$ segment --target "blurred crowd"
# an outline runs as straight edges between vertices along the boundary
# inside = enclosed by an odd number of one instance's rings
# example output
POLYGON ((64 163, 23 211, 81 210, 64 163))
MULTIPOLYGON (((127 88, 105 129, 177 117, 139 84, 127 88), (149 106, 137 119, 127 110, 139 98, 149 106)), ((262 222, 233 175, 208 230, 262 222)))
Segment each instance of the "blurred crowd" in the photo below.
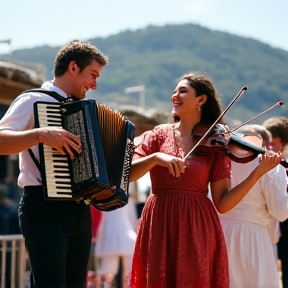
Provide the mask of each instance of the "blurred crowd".
POLYGON ((0 235, 20 234, 18 215, 18 206, 22 191, 19 187, 10 183, 0 183, 0 235))
POLYGON ((92 232, 93 236, 92 241, 90 262, 87 277, 87 288, 96 288, 101 287, 114 288, 118 287, 127 288, 132 264, 132 258, 136 237, 138 221, 147 198, 150 193, 150 183, 149 172, 136 182, 130 182, 129 194, 129 200, 127 205, 119 209, 108 212, 102 212, 91 206, 92 223, 92 232))

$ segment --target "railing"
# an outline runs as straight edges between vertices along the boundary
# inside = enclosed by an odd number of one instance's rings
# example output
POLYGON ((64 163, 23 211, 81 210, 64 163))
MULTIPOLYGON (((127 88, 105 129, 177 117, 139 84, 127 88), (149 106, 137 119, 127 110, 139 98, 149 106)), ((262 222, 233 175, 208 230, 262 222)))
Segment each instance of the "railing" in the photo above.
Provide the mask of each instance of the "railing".
POLYGON ((9 288, 24 288, 25 279, 26 261, 26 253, 25 248, 24 239, 22 235, 0 235, 0 248, 1 264, 0 262, 1 268, 1 279, 0 277, 1 283, 0 288, 7 288, 7 283, 11 282, 10 283, 9 288))

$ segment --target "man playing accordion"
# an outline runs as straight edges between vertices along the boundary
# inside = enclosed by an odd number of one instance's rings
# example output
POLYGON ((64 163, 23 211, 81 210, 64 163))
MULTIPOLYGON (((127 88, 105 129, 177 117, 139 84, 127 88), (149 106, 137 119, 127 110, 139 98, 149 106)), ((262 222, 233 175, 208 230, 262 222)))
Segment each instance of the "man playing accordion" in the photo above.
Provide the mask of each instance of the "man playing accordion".
POLYGON ((81 153, 82 149, 80 137, 76 136, 60 127, 47 127, 35 128, 35 123, 33 107, 34 103, 40 101, 53 102, 73 96, 82 100, 88 90, 97 88, 97 79, 100 75, 102 68, 108 64, 108 58, 92 44, 76 40, 68 43, 60 49, 55 59, 53 84, 48 89, 60 96, 58 100, 46 94, 39 92, 29 92, 21 94, 12 104, 0 122, 0 154, 7 155, 19 153, 20 167, 20 174, 18 180, 18 185, 24 188, 24 193, 19 206, 19 216, 21 229, 24 237, 32 270, 31 279, 32 287, 51 288, 69 287, 78 288, 84 288, 91 245, 91 220, 90 207, 82 202, 78 204, 74 201, 44 201, 41 174, 37 166, 39 162, 39 153, 38 144, 42 143, 55 149, 62 155, 68 155, 73 159, 76 153, 81 153))

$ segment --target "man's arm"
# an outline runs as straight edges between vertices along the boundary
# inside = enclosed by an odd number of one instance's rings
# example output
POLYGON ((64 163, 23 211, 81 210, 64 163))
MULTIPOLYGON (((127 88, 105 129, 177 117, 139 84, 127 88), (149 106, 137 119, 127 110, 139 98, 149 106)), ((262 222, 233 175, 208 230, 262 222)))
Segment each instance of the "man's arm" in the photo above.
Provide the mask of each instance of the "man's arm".
POLYGON ((283 166, 278 165, 278 166, 264 175, 260 181, 262 190, 266 200, 268 210, 271 215, 279 221, 285 221, 288 217, 288 198, 286 190, 287 188, 287 182, 286 171, 283 166))
POLYGON ((22 131, 18 131, 4 130, 0 131, 0 155, 7 155, 16 154, 34 146, 38 144, 39 143, 39 139, 38 130, 36 129, 31 129, 33 130, 22 131))
POLYGON ((74 158, 74 152, 81 153, 82 150, 81 145, 81 140, 79 136, 74 135, 67 131, 59 127, 47 127, 43 128, 38 128, 24 131, 20 131, 4 130, 0 131, 0 155, 5 155, 16 154, 34 146, 40 143, 50 146, 56 149, 63 155, 69 154, 72 159, 74 158))

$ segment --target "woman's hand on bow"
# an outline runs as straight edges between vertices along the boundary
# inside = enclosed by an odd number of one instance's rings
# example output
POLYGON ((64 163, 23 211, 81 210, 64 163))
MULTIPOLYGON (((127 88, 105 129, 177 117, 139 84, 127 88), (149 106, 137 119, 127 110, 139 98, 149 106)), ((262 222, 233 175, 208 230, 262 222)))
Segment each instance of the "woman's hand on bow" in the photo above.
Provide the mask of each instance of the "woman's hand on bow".
POLYGON ((158 165, 169 168, 168 169, 170 174, 174 177, 180 177, 181 173, 184 173, 185 169, 185 160, 178 157, 173 156, 163 153, 159 152, 157 153, 156 154, 156 161, 157 165, 158 165))

